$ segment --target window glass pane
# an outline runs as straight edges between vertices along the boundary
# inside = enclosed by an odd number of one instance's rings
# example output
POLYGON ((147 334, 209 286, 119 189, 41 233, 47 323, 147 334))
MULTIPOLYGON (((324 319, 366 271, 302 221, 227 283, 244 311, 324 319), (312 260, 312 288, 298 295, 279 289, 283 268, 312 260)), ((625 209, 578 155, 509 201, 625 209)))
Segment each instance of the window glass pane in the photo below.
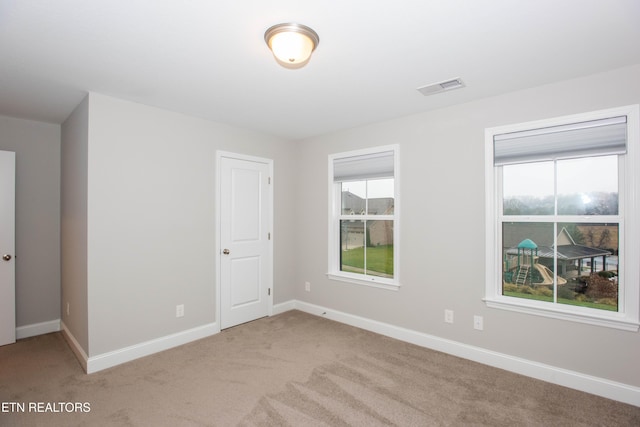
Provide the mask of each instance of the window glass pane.
POLYGON ((340 220, 341 251, 340 260, 340 270, 344 271, 364 274, 365 262, 365 221, 357 220, 340 220))
POLYGON ((503 215, 547 215, 554 214, 554 167, 553 162, 538 162, 503 166, 503 215))
POLYGON ((350 182, 341 182, 341 215, 360 215, 365 213, 366 205, 366 181, 350 181, 350 182))
POLYGON ((557 303, 613 311, 618 311, 618 267, 619 225, 603 223, 557 223, 556 251, 553 245, 553 223, 503 223, 503 295, 520 298, 531 299, 554 302, 554 271, 557 267, 557 303))
POLYGON ((393 278, 393 221, 385 221, 341 220, 341 248, 340 271, 364 274, 381 277, 393 278))
POLYGON ((366 274, 382 277, 393 277, 393 221, 381 220, 376 220, 372 221, 367 221, 366 250, 366 274))
POLYGON ((553 286, 554 234, 554 223, 503 223, 502 241, 503 287, 503 295, 515 297, 553 302, 553 286))
POLYGON ((619 225, 602 223, 583 224, 568 223, 558 225, 560 232, 558 239, 558 303, 581 306, 592 308, 617 311, 618 307, 618 269, 619 225))
POLYGON ((557 161, 557 168, 558 215, 618 215, 618 156, 603 156, 557 161))
POLYGON ((392 215, 394 208, 394 178, 382 179, 369 180, 367 181, 368 213, 370 215, 392 215))

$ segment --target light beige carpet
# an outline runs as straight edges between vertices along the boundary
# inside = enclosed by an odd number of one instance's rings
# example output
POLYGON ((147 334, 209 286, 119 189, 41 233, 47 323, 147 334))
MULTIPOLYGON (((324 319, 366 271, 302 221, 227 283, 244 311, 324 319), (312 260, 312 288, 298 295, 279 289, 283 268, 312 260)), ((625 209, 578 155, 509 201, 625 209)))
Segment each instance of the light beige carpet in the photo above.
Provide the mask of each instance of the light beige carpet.
POLYGON ((640 408, 542 382, 398 341, 297 311, 293 311, 236 327, 211 337, 90 375, 84 373, 60 333, 39 336, 0 348, 0 402, 23 402, 26 411, 0 412, 0 426, 253 426, 368 426, 385 425, 410 426, 640 426, 640 408), (87 403, 91 412, 29 413, 27 404, 42 403, 38 410, 56 402, 87 403))

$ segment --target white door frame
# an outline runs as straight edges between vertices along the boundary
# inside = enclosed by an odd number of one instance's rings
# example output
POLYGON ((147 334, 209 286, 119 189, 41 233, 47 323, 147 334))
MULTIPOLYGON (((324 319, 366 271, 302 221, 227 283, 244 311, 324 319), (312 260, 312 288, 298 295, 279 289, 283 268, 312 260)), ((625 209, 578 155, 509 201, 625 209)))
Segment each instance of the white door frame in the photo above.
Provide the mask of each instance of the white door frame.
POLYGON ((0 293, 0 345, 12 344, 16 342, 15 273, 16 266, 15 260, 15 164, 16 157, 15 152, 5 151, 0 151, 0 178, 2 185, 7 191, 0 200, 4 208, 9 207, 6 216, 2 215, 3 224, 1 225, 4 231, 7 224, 6 232, 2 231, 0 238, 0 257, 8 256, 8 260, 0 259, 1 279, 0 284, 3 288, 0 293), (5 278, 10 283, 3 283, 5 278))
POLYGON ((221 329, 221 257, 222 251, 220 239, 221 233, 221 164, 222 158, 227 158, 268 164, 271 183, 268 189, 269 202, 267 207, 269 218, 268 220, 271 237, 268 242, 268 249, 271 253, 270 280, 270 292, 267 298, 267 311, 268 316, 273 316, 273 297, 274 291, 273 270, 273 245, 274 237, 273 228, 274 196, 273 160, 271 159, 218 150, 216 152, 216 183, 215 187, 216 191, 215 201, 216 205, 216 227, 215 252, 216 284, 215 294, 216 300, 216 314, 215 316, 218 333, 221 329))

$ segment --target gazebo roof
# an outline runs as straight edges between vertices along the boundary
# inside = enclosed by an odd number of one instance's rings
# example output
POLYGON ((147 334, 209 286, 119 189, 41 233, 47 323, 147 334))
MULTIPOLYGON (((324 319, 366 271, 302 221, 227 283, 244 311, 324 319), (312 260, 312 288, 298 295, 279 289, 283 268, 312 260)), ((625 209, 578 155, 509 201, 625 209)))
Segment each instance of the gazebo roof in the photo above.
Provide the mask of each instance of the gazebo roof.
POLYGON ((535 242, 534 242, 530 239, 525 239, 519 243, 517 247, 519 248, 532 249, 537 249, 538 247, 535 242))
MULTIPOLYGON (((557 255, 559 260, 573 260, 596 257, 613 255, 610 251, 581 245, 558 245, 557 255)), ((542 246, 538 247, 538 256, 541 258, 553 258, 554 254, 554 248, 549 246, 542 246)), ((518 253, 518 248, 510 248, 506 250, 506 254, 517 255, 518 253)))
MULTIPOLYGON (((554 242, 552 230, 549 223, 517 223, 517 233, 513 231, 509 232, 505 230, 503 234, 503 241, 506 248, 505 253, 512 255, 517 255, 519 250, 526 249, 537 249, 537 255, 541 258, 554 258, 554 242), (518 241, 526 236, 525 240, 518 241)), ((603 249, 577 244, 566 228, 563 227, 559 232, 556 240, 558 244, 557 249, 557 255, 558 259, 568 261, 612 255, 611 251, 603 249)))

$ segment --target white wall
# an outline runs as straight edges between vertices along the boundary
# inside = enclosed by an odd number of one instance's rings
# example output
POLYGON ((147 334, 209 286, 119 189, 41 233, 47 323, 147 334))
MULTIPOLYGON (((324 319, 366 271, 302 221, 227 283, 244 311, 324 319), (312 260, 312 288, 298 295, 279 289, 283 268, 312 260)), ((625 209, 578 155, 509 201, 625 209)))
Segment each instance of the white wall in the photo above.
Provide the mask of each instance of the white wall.
POLYGON ((163 110, 91 93, 88 106, 87 269, 89 344, 87 355, 91 357, 213 323, 216 317, 215 284, 215 208, 216 150, 224 150, 274 159, 275 177, 275 261, 274 298, 276 303, 294 298, 291 263, 295 253, 292 242, 293 181, 291 175, 293 157, 290 143, 271 137, 163 110), (185 317, 175 318, 176 304, 185 304, 185 317))
POLYGON ((55 322, 60 319, 60 181, 60 125, 30 121, 0 116, 0 150, 16 152, 16 327, 23 328, 47 322, 55 322))
POLYGON ((61 279, 62 317, 63 324, 77 341, 86 355, 89 347, 88 324, 87 269, 87 223, 88 131, 89 104, 86 96, 62 125, 62 168, 60 181, 62 186, 61 197, 61 246, 62 258, 61 279))
POLYGON ((485 269, 484 260, 484 128, 640 103, 640 65, 596 75, 530 89, 306 140, 298 146, 296 192, 298 210, 297 223, 295 292, 298 300, 498 352, 635 386, 640 386, 640 370, 637 365, 640 348, 640 334, 486 308, 483 302, 485 269), (327 280, 327 156, 332 153, 392 143, 400 144, 400 168, 402 201, 400 262, 401 290, 392 291, 327 280), (473 330, 473 315, 484 315, 484 331, 473 330), (455 324, 444 324, 444 309, 455 310, 455 324), (312 292, 304 292, 304 281, 311 281, 312 292))

